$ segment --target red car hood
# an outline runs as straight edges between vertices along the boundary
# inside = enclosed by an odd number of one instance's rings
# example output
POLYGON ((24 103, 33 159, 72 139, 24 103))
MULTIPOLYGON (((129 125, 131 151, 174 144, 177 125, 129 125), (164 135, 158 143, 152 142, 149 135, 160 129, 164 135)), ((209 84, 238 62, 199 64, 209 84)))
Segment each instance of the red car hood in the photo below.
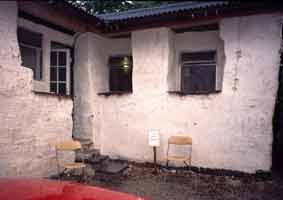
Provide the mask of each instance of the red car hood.
POLYGON ((95 187, 74 183, 63 181, 58 181, 43 179, 15 178, 17 179, 0 179, 0 200, 143 200, 145 199, 128 194, 113 191, 97 187, 95 187))

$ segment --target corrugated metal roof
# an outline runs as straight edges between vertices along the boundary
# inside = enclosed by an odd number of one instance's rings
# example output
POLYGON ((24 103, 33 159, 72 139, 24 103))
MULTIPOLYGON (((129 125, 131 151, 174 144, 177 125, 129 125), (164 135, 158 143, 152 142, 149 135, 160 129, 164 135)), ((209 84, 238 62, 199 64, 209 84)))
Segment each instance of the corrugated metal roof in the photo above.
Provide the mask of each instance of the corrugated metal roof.
POLYGON ((131 19, 133 18, 137 18, 151 16, 160 15, 164 14, 177 12, 182 11, 187 11, 195 9, 211 7, 216 6, 220 6, 229 4, 229 2, 222 1, 206 2, 186 1, 188 2, 182 2, 169 4, 156 7, 148 8, 135 9, 121 12, 104 14, 96 15, 98 18, 106 22, 110 22, 114 21, 131 19))

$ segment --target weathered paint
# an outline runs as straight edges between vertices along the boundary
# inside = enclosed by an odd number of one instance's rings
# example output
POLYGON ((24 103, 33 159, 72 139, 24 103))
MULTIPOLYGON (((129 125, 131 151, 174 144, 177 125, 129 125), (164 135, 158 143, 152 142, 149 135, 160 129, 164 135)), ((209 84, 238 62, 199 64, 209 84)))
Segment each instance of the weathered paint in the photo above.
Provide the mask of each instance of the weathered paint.
MULTIPOLYGON (((92 117, 92 122, 87 128, 91 130, 90 137, 94 136, 94 141, 103 154, 107 154, 113 157, 124 158, 139 161, 152 161, 152 150, 148 145, 147 136, 149 129, 158 129, 161 134, 161 145, 158 149, 158 161, 164 163, 168 137, 176 134, 192 136, 193 140, 193 147, 192 164, 196 166, 237 170, 252 172, 259 170, 269 170, 271 165, 272 117, 277 87, 277 79, 279 63, 280 37, 280 15, 274 14, 232 18, 221 20, 219 32, 207 33, 192 33, 181 36, 175 35, 167 28, 161 28, 136 31, 132 33, 131 46, 124 40, 124 45, 116 46, 115 39, 107 39, 90 34, 85 38, 89 51, 88 64, 75 82, 81 82, 88 77, 89 89, 77 87, 77 95, 80 95, 92 117), (222 52, 220 64, 222 65, 223 75, 222 92, 208 95, 191 95, 183 96, 168 94, 167 91, 177 87, 171 77, 172 69, 172 63, 176 63, 176 53, 181 49, 198 50, 212 47, 219 48, 222 52), (134 61, 133 76, 133 94, 103 96, 96 94, 108 90, 107 58, 111 53, 112 47, 116 47, 117 52, 124 51, 132 52, 134 61)), ((74 115, 84 115, 80 111, 74 115)), ((75 104, 81 104, 75 100, 75 104)))
MULTIPOLYGON (((53 96, 44 96, 33 93, 33 85, 32 70, 21 66, 21 60, 17 38, 17 7, 16 2, 10 1, 0 3, 0 102, 0 147, 1 151, 0 156, 0 176, 47 176, 56 173, 55 149, 49 143, 71 138, 72 130, 72 99, 59 99, 53 96)), ((73 159, 73 155, 69 155, 61 160, 73 159)))

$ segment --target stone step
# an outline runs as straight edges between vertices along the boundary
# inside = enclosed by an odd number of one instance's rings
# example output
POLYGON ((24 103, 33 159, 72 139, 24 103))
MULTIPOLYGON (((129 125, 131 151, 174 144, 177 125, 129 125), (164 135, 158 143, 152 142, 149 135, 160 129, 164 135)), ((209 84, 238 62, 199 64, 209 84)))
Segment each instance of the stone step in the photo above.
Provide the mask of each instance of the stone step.
POLYGON ((89 163, 93 165, 101 164, 102 163, 108 160, 109 158, 109 156, 101 155, 96 155, 92 157, 88 160, 88 164, 89 163))
POLYGON ((83 149, 76 151, 76 155, 75 155, 77 163, 78 162, 82 162, 80 161, 88 162, 91 158, 96 157, 100 155, 99 150, 95 149, 83 149))
POLYGON ((95 169, 97 171, 95 172, 106 174, 120 174, 125 170, 128 168, 128 164, 123 162, 112 160, 108 160, 106 161, 105 161, 101 164, 95 169))

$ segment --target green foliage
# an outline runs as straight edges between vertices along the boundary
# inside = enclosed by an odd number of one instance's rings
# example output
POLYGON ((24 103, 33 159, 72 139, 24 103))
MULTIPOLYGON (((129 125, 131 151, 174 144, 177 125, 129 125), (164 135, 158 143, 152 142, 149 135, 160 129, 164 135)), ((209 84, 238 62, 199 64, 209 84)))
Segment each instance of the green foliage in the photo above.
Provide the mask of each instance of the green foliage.
POLYGON ((144 8, 157 6, 170 3, 172 3, 175 1, 141 1, 121 0, 90 0, 86 1, 78 0, 68 0, 68 2, 77 7, 82 9, 91 14, 101 14, 113 12, 117 12, 129 10, 129 9, 144 8))

